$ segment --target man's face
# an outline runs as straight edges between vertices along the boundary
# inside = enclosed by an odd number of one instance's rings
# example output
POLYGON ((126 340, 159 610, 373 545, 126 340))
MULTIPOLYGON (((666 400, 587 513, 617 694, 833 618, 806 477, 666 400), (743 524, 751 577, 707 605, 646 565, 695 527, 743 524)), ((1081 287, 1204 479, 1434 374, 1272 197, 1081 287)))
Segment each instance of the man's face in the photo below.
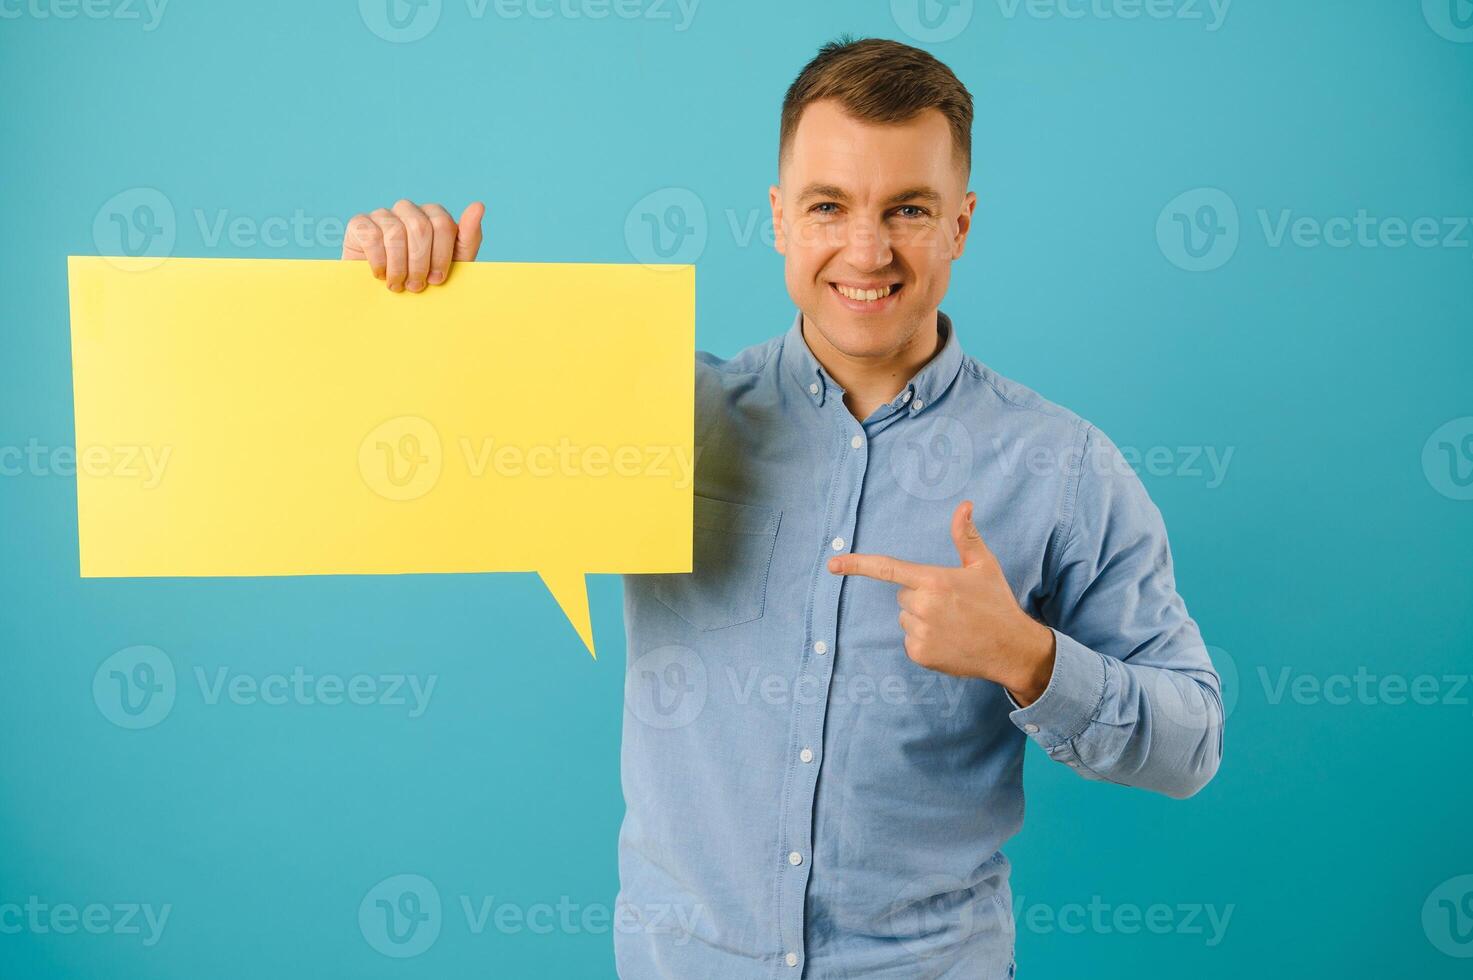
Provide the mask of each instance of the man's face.
POLYGON ((855 119, 830 99, 808 105, 792 138, 780 175, 780 185, 770 189, 777 250, 784 256, 788 292, 818 336, 808 338, 852 358, 883 360, 925 338, 949 283, 951 262, 961 255, 977 198, 965 190, 965 177, 954 156, 949 126, 940 110, 930 109, 903 123, 875 125, 855 119))

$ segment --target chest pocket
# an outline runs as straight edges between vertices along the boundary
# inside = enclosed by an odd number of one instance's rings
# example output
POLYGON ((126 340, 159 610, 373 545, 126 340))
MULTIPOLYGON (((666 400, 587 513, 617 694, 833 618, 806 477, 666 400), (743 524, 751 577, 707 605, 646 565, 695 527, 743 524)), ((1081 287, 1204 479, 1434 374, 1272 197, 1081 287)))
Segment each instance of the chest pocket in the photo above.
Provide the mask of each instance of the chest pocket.
POLYGON ((736 503, 695 495, 693 511, 693 573, 650 576, 653 595, 689 624, 703 631, 724 629, 760 619, 764 613, 768 580, 781 512, 765 506, 736 503))

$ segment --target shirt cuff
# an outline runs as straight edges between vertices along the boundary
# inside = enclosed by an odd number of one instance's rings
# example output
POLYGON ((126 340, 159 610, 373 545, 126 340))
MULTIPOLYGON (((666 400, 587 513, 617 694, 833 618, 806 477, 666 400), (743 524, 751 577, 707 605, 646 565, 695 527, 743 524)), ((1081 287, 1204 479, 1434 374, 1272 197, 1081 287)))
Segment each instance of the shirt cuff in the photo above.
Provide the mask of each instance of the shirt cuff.
POLYGON ((1096 715, 1105 693, 1106 667, 1103 656, 1053 629, 1056 640, 1055 659, 1050 679, 1043 694, 1027 707, 1018 707, 1010 692, 1006 695, 1016 709, 1009 714, 1015 725, 1046 749, 1051 749, 1074 738, 1083 732, 1096 715))

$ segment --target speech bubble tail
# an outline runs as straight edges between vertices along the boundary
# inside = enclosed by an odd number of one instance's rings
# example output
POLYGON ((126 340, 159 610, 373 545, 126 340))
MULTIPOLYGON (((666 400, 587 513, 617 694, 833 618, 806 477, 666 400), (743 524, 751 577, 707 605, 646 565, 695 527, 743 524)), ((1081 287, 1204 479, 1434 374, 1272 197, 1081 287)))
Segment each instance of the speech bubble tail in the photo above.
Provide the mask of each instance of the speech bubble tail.
POLYGON ((553 571, 539 570, 538 575, 577 632, 592 656, 596 661, 596 653, 594 644, 585 575, 580 571, 553 571))

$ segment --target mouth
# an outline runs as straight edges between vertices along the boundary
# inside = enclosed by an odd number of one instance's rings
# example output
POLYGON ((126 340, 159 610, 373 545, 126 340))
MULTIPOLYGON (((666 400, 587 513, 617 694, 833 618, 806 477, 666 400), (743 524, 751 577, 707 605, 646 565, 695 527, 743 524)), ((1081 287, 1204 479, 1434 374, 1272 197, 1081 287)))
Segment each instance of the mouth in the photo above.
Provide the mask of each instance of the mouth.
POLYGON ((902 283, 893 283, 882 285, 860 286, 830 282, 828 287, 842 306, 855 312, 868 313, 882 312, 894 306, 903 287, 902 283))

